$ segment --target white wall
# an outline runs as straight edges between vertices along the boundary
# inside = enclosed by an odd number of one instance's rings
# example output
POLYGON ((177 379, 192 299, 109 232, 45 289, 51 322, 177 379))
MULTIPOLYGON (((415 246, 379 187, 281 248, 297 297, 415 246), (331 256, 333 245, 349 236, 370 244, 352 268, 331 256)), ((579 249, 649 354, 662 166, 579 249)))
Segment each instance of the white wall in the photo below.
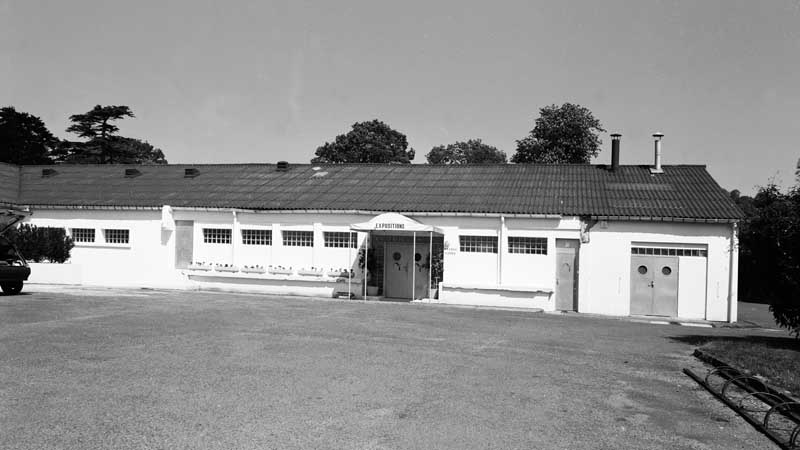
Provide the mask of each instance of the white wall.
POLYGON ((680 262, 678 312, 683 318, 728 321, 728 293, 730 230, 730 224, 713 224, 626 222, 608 222, 606 229, 597 224, 590 232, 590 242, 582 244, 580 251, 579 274, 579 312, 625 316, 630 314, 630 250, 632 242, 675 244, 694 244, 704 246, 708 249, 707 264, 696 260, 701 258, 681 258, 680 262))
MULTIPOLYGON (((183 285, 183 279, 174 270, 174 232, 161 232, 161 212, 154 210, 133 210, 119 211, 97 210, 35 210, 26 222, 38 226, 72 228, 95 228, 96 243, 76 243, 71 252, 70 264, 83 267, 81 271, 83 284, 107 286, 158 287, 179 287, 183 285), (129 245, 115 244, 104 244, 103 239, 103 229, 128 229, 130 238, 129 245)), ((32 280, 41 280, 40 276, 32 273, 32 280)))
MULTIPOLYGON (((455 216, 419 216, 414 219, 444 229, 444 284, 461 293, 464 302, 492 305, 512 300, 517 305, 521 296, 528 295, 523 303, 533 307, 555 308, 553 296, 518 294, 537 290, 555 290, 556 239, 580 239, 579 218, 543 219, 455 216), (508 254, 507 249, 508 236, 547 237, 547 255, 508 254), (498 236, 499 253, 472 253, 459 251, 459 235, 498 236)), ((731 225, 633 222, 608 222, 605 228, 598 223, 589 233, 590 242, 581 244, 579 252, 579 295, 578 310, 582 312, 624 316, 630 313, 630 250, 632 242, 700 245, 708 249, 707 263, 701 258, 682 258, 680 262, 678 313, 680 317, 723 321, 735 316, 735 307, 728 311, 731 225)), ((221 264, 291 266, 295 269, 316 267, 324 269, 357 268, 358 250, 324 247, 323 231, 348 231, 350 224, 368 221, 372 216, 362 214, 288 213, 268 213, 184 210, 175 208, 174 220, 194 220, 194 260, 221 264), (314 247, 283 247, 281 230, 306 230, 315 232, 314 247), (272 246, 246 246, 241 244, 241 229, 272 229, 272 246), (204 244, 202 228, 227 228, 233 231, 232 244, 204 244)), ((186 287, 188 280, 182 271, 174 269, 175 249, 174 231, 162 231, 161 210, 36 210, 28 221, 36 225, 75 228, 95 228, 99 239, 104 228, 130 229, 130 245, 78 244, 72 253, 71 263, 83 266, 82 275, 84 284, 116 286, 186 287)), ((459 302, 458 297, 449 294, 448 301, 459 302)), ((363 244, 365 233, 359 233, 359 245, 363 244)))

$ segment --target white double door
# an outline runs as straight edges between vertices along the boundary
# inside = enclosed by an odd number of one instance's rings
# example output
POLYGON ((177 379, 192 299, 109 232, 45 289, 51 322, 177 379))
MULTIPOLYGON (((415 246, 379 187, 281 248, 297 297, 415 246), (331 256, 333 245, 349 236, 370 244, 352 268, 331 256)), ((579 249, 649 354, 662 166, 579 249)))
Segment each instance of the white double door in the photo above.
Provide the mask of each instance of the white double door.
POLYGON ((388 298, 409 299, 420 299, 428 296, 427 284, 429 279, 429 249, 419 246, 414 250, 413 246, 408 244, 386 243, 384 255, 384 296, 388 298), (412 282, 413 284, 413 297, 412 294, 412 282))

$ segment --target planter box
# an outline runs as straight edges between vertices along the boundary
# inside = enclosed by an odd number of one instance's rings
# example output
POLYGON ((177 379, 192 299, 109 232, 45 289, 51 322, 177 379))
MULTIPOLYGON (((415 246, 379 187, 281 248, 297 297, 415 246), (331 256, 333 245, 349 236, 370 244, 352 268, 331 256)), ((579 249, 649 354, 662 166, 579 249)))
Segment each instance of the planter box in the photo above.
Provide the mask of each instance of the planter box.
POLYGON ((262 268, 241 268, 240 271, 244 273, 249 273, 262 274, 266 273, 266 269, 262 268))
POLYGON ((310 276, 320 277, 325 273, 321 271, 301 269, 297 271, 299 275, 310 276))
POLYGON ((344 271, 332 271, 327 273, 328 278, 329 277, 336 278, 353 278, 354 274, 344 271))
POLYGON ((209 265, 198 265, 190 264, 188 267, 189 270, 209 271, 213 268, 209 265))
POLYGON ((234 266, 230 266, 226 267, 222 266, 215 266, 215 270, 219 272, 238 272, 239 268, 234 266))
POLYGON ((283 275, 290 275, 294 272, 292 271, 294 270, 290 269, 271 268, 268 270, 270 274, 283 275))

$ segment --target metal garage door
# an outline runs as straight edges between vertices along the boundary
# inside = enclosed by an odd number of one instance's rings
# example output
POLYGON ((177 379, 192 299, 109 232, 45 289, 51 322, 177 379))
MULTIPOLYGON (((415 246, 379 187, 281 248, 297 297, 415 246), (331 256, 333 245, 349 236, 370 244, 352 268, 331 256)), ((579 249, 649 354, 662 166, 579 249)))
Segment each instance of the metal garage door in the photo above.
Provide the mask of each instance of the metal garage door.
POLYGON ((630 315, 645 315, 677 317, 678 309, 678 257, 649 255, 631 255, 631 296, 630 315))

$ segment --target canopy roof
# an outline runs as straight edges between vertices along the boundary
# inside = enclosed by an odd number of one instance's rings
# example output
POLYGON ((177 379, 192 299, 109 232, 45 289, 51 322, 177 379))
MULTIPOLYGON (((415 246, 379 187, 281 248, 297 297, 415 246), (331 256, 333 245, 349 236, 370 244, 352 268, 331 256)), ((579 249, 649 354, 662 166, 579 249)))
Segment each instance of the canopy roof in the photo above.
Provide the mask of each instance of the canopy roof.
POLYGON ((357 231, 380 232, 388 232, 394 234, 421 232, 433 232, 443 234, 442 230, 434 226, 424 224, 418 221, 398 213, 394 213, 390 212, 377 215, 367 222, 359 223, 350 225, 351 230, 357 231))

